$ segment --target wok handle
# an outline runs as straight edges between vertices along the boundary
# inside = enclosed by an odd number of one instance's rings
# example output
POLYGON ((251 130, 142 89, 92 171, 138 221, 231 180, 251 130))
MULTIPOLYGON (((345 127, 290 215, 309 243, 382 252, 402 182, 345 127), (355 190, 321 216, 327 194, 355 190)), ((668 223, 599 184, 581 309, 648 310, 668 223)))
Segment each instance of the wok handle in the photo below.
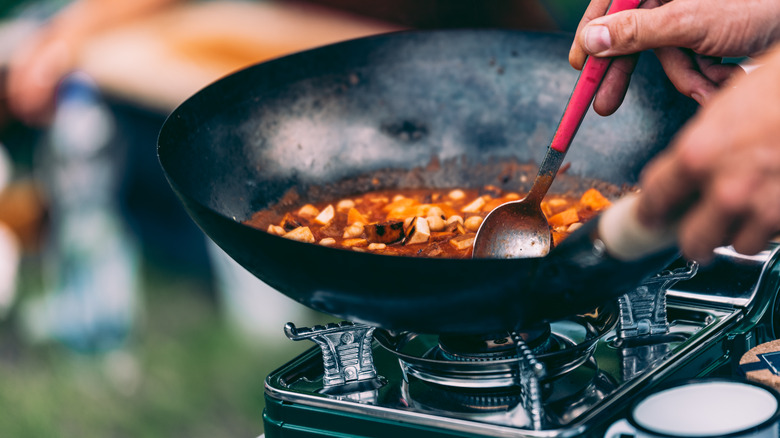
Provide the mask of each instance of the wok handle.
POLYGON ((638 194, 629 194, 618 200, 600 216, 598 224, 598 234, 607 252, 613 257, 622 261, 634 261, 675 246, 677 234, 676 224, 664 226, 657 228, 649 228, 642 224, 637 215, 636 211, 638 199, 638 194))
MULTIPOLYGON (((565 110, 550 146, 554 150, 565 154, 569 147, 583 119, 589 108, 611 62, 612 58, 589 57, 586 61, 565 110)), ((613 0, 607 14, 638 8, 641 0, 613 0)))

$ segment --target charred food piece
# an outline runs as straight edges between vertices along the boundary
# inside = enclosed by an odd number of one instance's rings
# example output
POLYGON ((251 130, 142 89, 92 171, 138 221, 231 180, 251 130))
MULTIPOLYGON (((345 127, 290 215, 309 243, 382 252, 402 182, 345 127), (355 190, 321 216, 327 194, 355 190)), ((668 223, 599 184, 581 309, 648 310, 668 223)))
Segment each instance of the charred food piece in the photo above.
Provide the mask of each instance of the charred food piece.
POLYGON ((367 240, 372 243, 380 243, 389 244, 397 242, 404 238, 403 221, 387 221, 385 222, 372 224, 364 226, 364 230, 367 240))

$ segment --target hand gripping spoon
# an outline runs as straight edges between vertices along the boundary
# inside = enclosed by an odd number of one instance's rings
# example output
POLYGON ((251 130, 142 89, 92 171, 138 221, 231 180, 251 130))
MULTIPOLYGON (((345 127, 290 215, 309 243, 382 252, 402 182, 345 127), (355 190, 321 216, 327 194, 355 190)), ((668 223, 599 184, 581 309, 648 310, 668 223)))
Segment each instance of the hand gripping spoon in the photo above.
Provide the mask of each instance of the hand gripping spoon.
MULTIPOLYGON (((488 214, 479 228, 474 241, 473 258, 520 258, 543 257, 550 251, 552 244, 552 235, 549 223, 541 209, 541 202, 551 185, 562 163, 566 153, 583 119, 589 108, 612 59, 591 57, 586 62, 575 86, 552 141, 542 162, 532 188, 523 199, 506 203, 498 207, 488 214)), ((640 0, 613 0, 607 13, 609 14, 638 7, 640 0)))

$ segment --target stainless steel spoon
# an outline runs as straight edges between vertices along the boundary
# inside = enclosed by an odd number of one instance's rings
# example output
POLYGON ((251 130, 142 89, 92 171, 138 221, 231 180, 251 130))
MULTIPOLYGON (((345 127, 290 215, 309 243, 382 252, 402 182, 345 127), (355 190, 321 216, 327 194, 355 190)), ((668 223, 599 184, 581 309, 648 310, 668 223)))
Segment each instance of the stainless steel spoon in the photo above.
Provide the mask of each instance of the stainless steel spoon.
MULTIPOLYGON (((596 93, 612 59, 590 57, 584 65, 554 136, 540 167, 532 188, 523 199, 506 203, 498 207, 487 215, 477 232, 474 242, 473 258, 520 258, 543 257, 549 252, 552 246, 552 234, 550 226, 541 208, 541 202, 551 185, 562 163, 566 153, 596 93)), ((607 13, 609 14, 638 7, 640 0, 613 0, 607 13)))

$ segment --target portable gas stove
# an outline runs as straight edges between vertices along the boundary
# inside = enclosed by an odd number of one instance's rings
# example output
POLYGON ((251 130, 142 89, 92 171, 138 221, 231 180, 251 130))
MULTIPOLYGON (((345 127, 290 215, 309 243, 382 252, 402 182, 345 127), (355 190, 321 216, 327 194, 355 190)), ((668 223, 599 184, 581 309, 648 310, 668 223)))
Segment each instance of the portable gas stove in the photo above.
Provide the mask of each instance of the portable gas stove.
POLYGON ((703 269, 681 260, 618 299, 587 314, 533 327, 523 332, 458 337, 396 333, 348 322, 308 328, 285 327, 286 334, 294 340, 309 339, 319 344, 269 375, 266 380, 265 434, 268 438, 321 436, 384 437, 412 436, 443 437, 459 436, 538 437, 601 436, 608 425, 617 418, 637 395, 667 381, 715 375, 736 375, 736 363, 743 353, 758 343, 774 338, 778 323, 776 298, 780 282, 777 245, 756 256, 743 256, 726 247, 718 249, 715 261, 703 269))

